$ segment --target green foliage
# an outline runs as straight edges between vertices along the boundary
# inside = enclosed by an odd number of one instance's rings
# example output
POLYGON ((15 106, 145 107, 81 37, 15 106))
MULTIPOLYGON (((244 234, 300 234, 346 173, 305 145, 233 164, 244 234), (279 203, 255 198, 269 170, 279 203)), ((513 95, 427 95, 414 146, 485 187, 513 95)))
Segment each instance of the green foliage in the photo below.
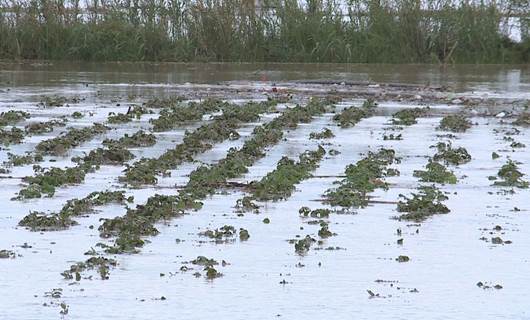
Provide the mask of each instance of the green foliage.
POLYGON ((346 12, 342 3, 334 1, 269 0, 261 2, 259 11, 251 2, 240 0, 179 1, 159 2, 142 1, 134 5, 120 0, 85 8, 72 0, 51 3, 41 0, 31 2, 17 0, 3 3, 0 12, 0 59, 32 59, 110 61, 238 61, 377 63, 528 63, 529 40, 517 44, 508 39, 499 28, 505 8, 493 1, 454 2, 449 0, 435 1, 384 1, 350 0, 346 12))
POLYGON ((420 222, 435 214, 445 214, 451 212, 442 202, 448 199, 448 197, 434 186, 423 186, 418 188, 419 193, 412 193, 412 197, 410 198, 400 194, 400 198, 404 199, 398 202, 397 209, 398 212, 407 212, 398 217, 399 219, 416 221, 420 222))
POLYGON ((342 128, 346 128, 354 126, 364 118, 368 118, 374 114, 374 111, 377 106, 377 104, 374 100, 368 99, 363 104, 361 107, 357 107, 353 106, 346 108, 338 114, 333 117, 333 120, 339 124, 342 128))
POLYGON ((392 123, 396 125, 409 126, 417 123, 417 118, 422 116, 426 114, 426 111, 430 108, 426 107, 428 108, 420 108, 404 109, 397 112, 393 115, 392 123))
POLYGON ((449 171, 446 167, 441 164, 431 160, 429 162, 426 166, 426 170, 415 170, 413 173, 414 177, 418 177, 423 182, 431 182, 445 184, 445 183, 449 184, 453 184, 457 183, 457 178, 453 172, 449 171))
POLYGON ((513 160, 508 160, 506 164, 505 163, 497 173, 498 177, 502 179, 501 181, 495 181, 494 184, 496 186, 510 187, 525 188, 529 188, 529 183, 521 178, 525 175, 519 171, 517 164, 513 160))
POLYGON ((440 122, 440 124, 438 128, 442 130, 454 132, 464 132, 472 126, 471 122, 464 115, 460 114, 451 114, 453 115, 448 115, 443 118, 440 122))
POLYGON ((381 179, 386 176, 390 176, 398 174, 396 170, 386 167, 397 161, 394 150, 388 149, 382 149, 375 153, 369 152, 367 156, 359 161, 355 164, 351 164, 347 166, 345 172, 346 178, 339 182, 339 187, 328 189, 325 193, 326 202, 333 206, 340 206, 345 208, 356 207, 364 207, 368 205, 368 193, 372 192, 377 188, 386 188, 386 184, 381 179))
POLYGON ((437 153, 433 157, 433 161, 443 161, 447 164, 458 165, 464 164, 471 161, 471 156, 464 147, 453 148, 451 143, 446 143, 440 142, 435 146, 437 149, 437 153))

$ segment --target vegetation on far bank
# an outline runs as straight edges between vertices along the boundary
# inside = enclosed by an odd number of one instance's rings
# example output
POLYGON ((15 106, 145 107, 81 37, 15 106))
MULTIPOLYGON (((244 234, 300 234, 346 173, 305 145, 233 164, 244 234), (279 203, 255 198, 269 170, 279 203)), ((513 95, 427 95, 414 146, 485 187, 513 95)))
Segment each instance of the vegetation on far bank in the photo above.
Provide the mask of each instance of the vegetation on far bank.
MULTIPOLYGON (((349 0, 344 4, 330 0, 263 0, 258 8, 249 0, 208 0, 190 1, 186 0, 163 2, 142 0, 133 2, 119 0, 111 2, 92 1, 85 9, 77 0, 55 1, 43 1, 14 0, 9 2, 0 1, 0 59, 31 59, 109 61, 163 61, 292 62, 402 63, 530 63, 530 38, 516 44, 503 34, 500 27, 505 19, 504 13, 516 11, 529 12, 528 4, 515 0, 503 2, 502 6, 492 1, 477 2, 390 0, 349 0)), ((522 19, 523 24, 528 24, 529 19, 522 19)))

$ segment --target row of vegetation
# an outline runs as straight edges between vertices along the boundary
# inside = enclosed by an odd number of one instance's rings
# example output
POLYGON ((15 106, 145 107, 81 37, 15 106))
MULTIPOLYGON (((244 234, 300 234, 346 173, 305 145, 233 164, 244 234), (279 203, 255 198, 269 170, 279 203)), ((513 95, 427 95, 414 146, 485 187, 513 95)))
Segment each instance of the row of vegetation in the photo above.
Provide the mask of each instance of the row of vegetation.
POLYGON ((238 149, 233 148, 229 150, 227 156, 211 166, 203 165, 192 172, 187 184, 180 192, 178 196, 170 196, 156 195, 148 199, 147 203, 128 210, 125 216, 105 220, 99 229, 103 238, 116 237, 114 245, 104 249, 109 253, 137 252, 138 248, 143 247, 144 241, 140 237, 156 235, 158 231, 153 225, 162 220, 168 220, 183 215, 186 210, 198 209, 203 205, 200 201, 224 187, 228 180, 238 177, 248 172, 248 168, 259 159, 265 156, 265 149, 279 142, 283 136, 284 130, 296 128, 299 123, 308 122, 315 116, 322 114, 326 110, 323 104, 318 101, 313 101, 304 107, 298 106, 286 110, 279 116, 267 123, 255 128, 251 137, 238 149))
MULTIPOLYGON (((142 237, 155 235, 159 232, 154 226, 157 222, 174 218, 183 215, 185 211, 198 209, 203 205, 200 201, 220 188, 230 179, 240 176, 248 171, 248 167, 261 158, 265 156, 265 149, 281 141, 284 130, 297 128, 298 123, 309 122, 312 118, 325 112, 325 106, 318 101, 313 101, 304 107, 298 106, 288 109, 270 122, 255 128, 251 137, 240 149, 230 149, 226 157, 215 164, 210 166, 202 166, 191 173, 188 183, 178 196, 153 195, 144 205, 139 205, 134 209, 128 209, 124 216, 105 220, 99 228, 100 236, 104 238, 116 237, 114 245, 110 246, 102 243, 97 244, 108 253, 136 253, 145 243, 142 237)), ((95 269, 99 271, 102 279, 107 279, 110 267, 116 266, 116 261, 99 256, 95 256, 83 262, 76 263, 62 274, 67 279, 81 280, 81 273, 95 269)), ((207 278, 212 279, 222 275, 213 266, 217 264, 215 260, 204 257, 198 257, 192 264, 204 266, 207 278)), ((235 233, 235 229, 228 227, 204 233, 204 235, 216 239, 231 236, 235 233)), ((239 236, 242 242, 249 238, 248 230, 240 229, 239 236)), ((96 251, 92 250, 87 253, 96 255, 96 251)))
MULTIPOLYGON (((526 37, 522 43, 514 43, 501 30, 501 24, 507 20, 506 13, 517 12, 528 12, 530 6, 524 1, 475 1, 457 2, 449 0, 433 0, 417 1, 389 0, 383 1, 355 0, 344 3, 333 1, 264 0, 259 2, 259 9, 252 0, 155 2, 143 0, 131 3, 123 0, 80 4, 74 0, 56 2, 16 0, 2 3, 0 10, 0 59, 50 59, 108 61, 239 61, 307 62, 410 63, 529 63, 530 38, 526 37)), ((528 19, 521 19, 522 29, 528 28, 528 19)))
POLYGON ((325 193, 325 203, 329 203, 332 206, 339 206, 345 208, 350 208, 367 207, 369 200, 368 194, 372 192, 377 188, 387 188, 387 184, 382 179, 387 176, 394 176, 399 174, 398 170, 388 167, 399 160, 395 155, 395 151, 390 149, 381 149, 375 153, 370 151, 366 157, 360 160, 355 164, 351 164, 346 167, 345 172, 346 178, 338 182, 338 186, 327 190, 325 193))
MULTIPOLYGON (((156 184, 157 180, 156 176, 167 174, 168 170, 174 169, 179 165, 186 161, 191 161, 196 155, 204 152, 212 148, 212 143, 218 143, 230 139, 236 139, 240 137, 236 130, 244 123, 257 121, 262 113, 268 112, 274 109, 275 102, 269 101, 257 103, 251 102, 241 106, 219 101, 215 103, 192 104, 198 108, 192 107, 186 108, 187 111, 181 113, 177 110, 174 111, 174 118, 183 116, 187 119, 201 119, 204 114, 222 110, 222 114, 215 116, 212 121, 192 131, 187 131, 181 143, 170 149, 157 158, 144 158, 127 167, 124 174, 119 180, 134 186, 145 184, 156 184)), ((159 119, 167 119, 172 117, 169 113, 166 117, 161 115, 159 119)), ((168 123, 174 126, 175 120, 168 123)))
POLYGON ((274 170, 270 172, 259 181, 252 181, 249 185, 250 195, 238 200, 236 207, 242 211, 253 211, 257 210, 257 205, 253 202, 254 200, 263 201, 275 201, 288 198, 295 191, 295 185, 308 178, 311 177, 311 172, 315 170, 325 154, 324 148, 320 146, 314 151, 306 151, 299 156, 298 162, 286 157, 282 157, 274 170))
POLYGON ((124 191, 104 191, 102 192, 94 192, 81 199, 76 199, 68 200, 59 212, 49 214, 42 212, 31 212, 20 221, 19 225, 27 228, 33 231, 50 231, 63 230, 78 223, 72 218, 91 213, 94 211, 94 207, 101 206, 111 203, 124 204, 134 201, 132 197, 126 197, 124 191))

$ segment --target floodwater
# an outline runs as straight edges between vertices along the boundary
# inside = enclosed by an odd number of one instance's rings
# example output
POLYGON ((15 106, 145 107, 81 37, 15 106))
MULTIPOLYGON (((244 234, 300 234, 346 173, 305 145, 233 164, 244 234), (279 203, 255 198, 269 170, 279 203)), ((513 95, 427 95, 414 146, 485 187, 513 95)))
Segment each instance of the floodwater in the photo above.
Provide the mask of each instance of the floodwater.
MULTIPOLYGON (((182 164, 154 187, 127 190, 117 179, 124 167, 107 165, 88 175, 84 184, 59 188, 54 198, 11 201, 21 187, 20 177, 34 174, 31 165, 14 168, 0 180, 0 248, 15 251, 15 259, 0 259, 0 319, 415 319, 530 319, 530 210, 528 189, 516 189, 514 194, 504 193, 489 180, 509 158, 518 161, 521 172, 530 174, 530 155, 526 148, 511 149, 505 133, 512 131, 510 112, 518 112, 530 98, 530 66, 468 66, 441 68, 433 66, 243 65, 51 64, 0 64, 0 110, 16 109, 30 112, 31 118, 16 125, 22 128, 28 121, 44 121, 80 110, 86 117, 68 122, 75 128, 105 121, 109 112, 125 112, 131 102, 140 103, 153 96, 181 94, 194 98, 225 94, 233 100, 264 99, 274 86, 294 95, 293 102, 324 92, 345 93, 375 90, 393 91, 373 86, 379 83, 449 86, 451 90, 434 94, 429 116, 418 119, 418 123, 400 130, 403 141, 383 140, 383 134, 393 133, 390 119, 394 111, 426 104, 421 100, 394 100, 382 94, 377 115, 344 130, 334 123, 329 112, 287 133, 285 140, 274 146, 238 182, 256 181, 274 169, 281 156, 296 157, 305 150, 313 150, 323 141, 325 150, 340 150, 340 155, 326 155, 312 178, 303 181, 289 200, 263 203, 259 214, 236 215, 234 205, 245 193, 236 189, 205 199, 203 209, 156 226, 160 234, 151 238, 139 254, 114 256, 120 265, 110 271, 109 280, 100 280, 95 272, 92 280, 64 280, 60 273, 76 262, 88 258, 82 254, 102 241, 97 230, 101 219, 123 215, 126 208, 116 205, 98 206, 98 212, 76 220, 80 224, 64 231, 32 232, 16 225, 31 210, 57 212, 68 199, 84 197, 93 191, 126 190, 139 205, 155 194, 178 194, 175 185, 183 185, 198 162, 182 164), (301 257, 287 240, 308 235, 316 238, 319 227, 298 216, 299 207, 322 208, 321 196, 343 173, 346 166, 381 147, 393 148, 402 161, 394 166, 402 175, 388 178, 389 190, 376 189, 371 206, 344 214, 332 213, 328 219, 330 231, 337 233, 301 257), (454 146, 464 146, 473 158, 466 164, 451 168, 460 180, 454 185, 439 185, 441 190, 449 192, 446 204, 452 212, 434 216, 419 224, 394 219, 399 195, 413 193, 420 184, 412 171, 422 169, 435 151, 430 145, 451 140, 454 146), (182 273, 182 264, 201 255, 230 263, 218 269, 224 276, 210 281, 192 276, 199 268, 182 273), (463 111, 472 116, 473 128, 450 139, 436 128, 443 115, 463 111), (249 230, 249 241, 215 244, 197 233, 226 225, 249 230), (77 96, 85 99, 65 107, 42 108, 36 105, 40 98, 53 95, 77 96), (329 127, 336 137, 328 141, 308 140, 309 134, 329 127), (463 100, 481 95, 480 103, 468 107, 451 101, 456 97, 463 100), (45 293, 61 287, 62 297, 52 298, 45 293), (477 286, 478 281, 491 286, 499 284, 503 289, 484 289, 477 286), (511 244, 493 244, 490 239, 498 235, 511 244), (411 260, 400 264, 395 259, 404 254, 411 260), (68 305, 68 314, 62 316, 60 302, 68 305), (352 87, 340 82, 359 82, 352 87), (333 80, 339 84, 326 84, 324 80, 333 80), (367 289, 379 296, 370 298, 367 289), (502 157, 492 159, 494 150, 502 157), (338 250, 317 250, 336 246, 338 250), (507 117, 495 116, 503 110, 507 117), (267 216, 271 224, 261 222, 267 216)), ((151 128, 148 120, 153 114, 127 124, 111 125, 113 130, 75 148, 64 157, 46 157, 41 166, 74 166, 70 158, 101 146, 102 139, 151 128)), ((192 125, 157 134, 156 146, 130 150, 138 157, 156 157, 182 140, 185 131, 197 127, 192 125)), ((228 147, 240 147, 259 123, 249 123, 240 128, 241 139, 218 144, 194 160, 211 164, 225 157, 228 147)), ((0 162, 7 160, 7 152, 22 154, 33 149, 37 143, 66 130, 58 127, 53 133, 28 137, 23 143, 0 149, 0 162)), ((511 137, 530 148, 530 129, 519 127, 520 133, 511 137)), ((337 108, 359 104, 363 101, 354 95, 344 99, 337 108)), ((273 116, 263 116, 262 123, 273 116)))

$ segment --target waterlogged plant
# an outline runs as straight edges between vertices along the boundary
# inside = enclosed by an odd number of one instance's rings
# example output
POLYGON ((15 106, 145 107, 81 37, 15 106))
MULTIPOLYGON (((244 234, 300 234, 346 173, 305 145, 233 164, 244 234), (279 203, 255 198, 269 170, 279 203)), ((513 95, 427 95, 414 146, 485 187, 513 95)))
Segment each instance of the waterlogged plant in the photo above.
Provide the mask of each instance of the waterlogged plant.
POLYGON ((11 259, 15 258, 16 255, 14 251, 10 250, 2 249, 0 251, 0 259, 11 259))
POLYGON ((10 128, 12 129, 0 129, 0 144, 2 144, 6 146, 13 144, 17 144, 21 143, 24 138, 24 131, 18 128, 14 127, 10 128))
POLYGON ((127 113, 118 113, 110 112, 107 119, 107 122, 113 124, 125 123, 130 122, 135 119, 140 119, 142 115, 147 114, 152 114, 153 112, 145 107, 141 106, 134 105, 128 109, 127 113))
POLYGON ((319 132, 311 132, 310 135, 310 139, 329 139, 334 137, 335 136, 332 131, 328 128, 324 128, 323 131, 319 132))
POLYGON ((30 114, 26 112, 22 111, 10 110, 9 111, 0 113, 0 127, 1 127, 9 125, 14 125, 19 122, 26 119, 30 118, 30 114))
POLYGON ((458 165, 464 164, 472 160, 471 156, 468 152, 464 147, 453 148, 451 143, 446 143, 440 142, 435 146, 437 149, 437 153, 433 157, 433 161, 443 161, 447 164, 458 165))
POLYGON ((415 170, 412 176, 420 178, 420 181, 425 182, 431 182, 445 184, 453 184, 457 183, 457 178, 452 171, 448 170, 445 166, 437 162, 430 160, 426 166, 426 170, 415 170))
POLYGON ((417 123, 417 118, 425 115, 427 111, 430 108, 426 107, 428 108, 420 108, 404 109, 397 112, 393 114, 392 124, 397 125, 405 126, 409 126, 417 123))
POLYGON ((311 177, 311 172, 317 168, 319 163, 325 154, 325 151, 320 145, 316 151, 306 151, 299 156, 298 163, 284 156, 278 163, 276 169, 270 172, 259 181, 254 181, 250 183, 252 198, 256 200, 265 201, 286 199, 295 191, 295 185, 308 178, 311 177))
POLYGON ((57 187, 68 185, 78 184, 83 182, 87 173, 93 172, 101 167, 101 165, 119 165, 133 158, 133 154, 129 151, 120 147, 113 146, 105 149, 99 148, 92 150, 88 154, 83 157, 76 157, 71 160, 77 163, 76 167, 64 168, 53 167, 46 169, 36 165, 34 167, 35 175, 24 177, 23 181, 28 183, 28 186, 20 190, 18 196, 14 199, 23 199, 40 198, 44 194, 51 198, 54 195, 57 187))
POLYGON ((236 227, 234 227, 230 225, 226 225, 222 227, 214 230, 207 230, 199 233, 199 236, 209 237, 207 238, 213 239, 217 242, 222 242, 226 241, 235 236, 237 232, 235 228, 236 227))
POLYGON ((145 243, 142 237, 155 235, 159 232, 154 225, 159 222, 182 216, 186 211, 199 209, 202 205, 200 201, 224 186, 228 179, 235 178, 247 172, 249 167, 259 159, 265 156, 264 148, 278 143, 283 135, 283 130, 289 128, 296 128, 299 122, 311 120, 313 116, 324 113, 326 108, 319 101, 315 100, 304 107, 299 106, 288 109, 271 121, 254 129, 252 137, 248 139, 240 149, 230 149, 226 157, 210 167, 204 165, 191 172, 189 181, 180 192, 178 196, 169 196, 157 195, 150 197, 145 205, 139 205, 134 209, 128 209, 127 213, 123 216, 105 220, 99 228, 100 236, 105 238, 116 237, 113 246, 104 248, 107 253, 136 253, 145 243))
POLYGON ((53 95, 55 96, 44 96, 39 103, 39 106, 44 107, 61 107, 65 105, 66 104, 73 104, 81 102, 84 99, 82 99, 78 97, 73 97, 69 98, 64 96, 53 95))
POLYGON ((125 148, 146 147, 152 146, 156 144, 156 136, 152 134, 146 132, 141 130, 130 136, 127 134, 117 140, 107 139, 103 140, 103 145, 108 147, 115 146, 120 146, 125 148))
POLYGON ((21 166, 43 161, 43 159, 42 155, 38 154, 27 153, 23 155, 18 155, 7 152, 8 157, 8 161, 4 162, 4 164, 14 166, 21 166))
POLYGON ((327 209, 320 209, 322 208, 312 210, 308 207, 303 207, 299 208, 299 213, 301 217, 323 218, 328 218, 331 212, 331 210, 327 209))
POLYGON ((313 244, 317 242, 317 240, 313 238, 309 235, 305 235, 307 236, 302 239, 293 241, 295 242, 294 243, 295 252, 300 255, 305 255, 310 249, 313 244))
POLYGON ((387 184, 381 180, 387 176, 391 176, 399 174, 397 170, 387 167, 397 161, 394 150, 388 149, 382 149, 375 153, 371 152, 363 159, 354 164, 348 165, 345 171, 346 178, 338 182, 339 186, 335 188, 328 189, 325 193, 325 202, 333 206, 340 206, 345 208, 358 207, 366 207, 368 204, 368 194, 372 192, 377 188, 387 188, 387 184))
POLYGON ((19 222, 19 226, 25 227, 32 231, 51 231, 64 230, 78 223, 73 220, 68 216, 60 214, 47 214, 43 212, 32 211, 19 222))
POLYGON ((440 122, 438 129, 447 131, 456 132, 464 132, 472 126, 471 122, 467 118, 464 114, 453 114, 452 115, 448 115, 443 118, 440 122))
POLYGON ((318 236, 324 239, 336 235, 336 234, 330 231, 328 223, 324 222, 321 222, 320 225, 321 227, 318 232, 318 236))
POLYGON ((25 126, 25 132, 28 134, 33 135, 37 135, 47 133, 49 133, 53 131, 55 127, 62 127, 66 126, 67 122, 68 121, 65 118, 61 119, 55 119, 44 122, 34 122, 30 123, 25 126))
POLYGON ((95 256, 90 258, 83 262, 79 262, 70 266, 71 267, 60 274, 67 280, 71 280, 75 278, 76 281, 81 281, 81 273, 88 271, 96 271, 99 273, 101 280, 105 280, 109 279, 110 269, 116 267, 118 263, 115 259, 108 258, 101 256, 95 256))
POLYGON ((198 209, 203 205, 194 199, 186 196, 167 196, 158 194, 149 198, 145 205, 137 205, 135 209, 128 209, 126 215, 108 219, 104 219, 102 224, 99 228, 100 236, 104 238, 117 237, 113 246, 106 248, 105 252, 114 254, 121 253, 134 253, 138 252, 138 248, 142 247, 145 242, 140 238, 143 236, 153 236, 158 234, 158 230, 153 225, 158 222, 170 219, 184 215, 184 210, 198 209))
POLYGON ((20 226, 26 227, 33 231, 51 231, 67 229, 68 227, 78 224, 71 218, 94 212, 94 208, 98 206, 102 206, 110 203, 123 204, 129 203, 133 201, 133 197, 126 197, 124 191, 104 191, 102 192, 93 192, 81 199, 74 199, 68 200, 61 210, 57 213, 46 214, 42 212, 32 212, 23 218, 19 223, 20 226))
POLYGON ((67 132, 55 138, 50 139, 42 141, 36 146, 36 150, 41 153, 45 155, 58 156, 63 154, 70 149, 78 146, 82 143, 90 140, 96 136, 105 133, 108 129, 107 127, 101 124, 96 123, 92 126, 80 129, 71 129, 67 132))
POLYGON ((175 128, 185 122, 194 122, 202 120, 204 115, 222 110, 225 107, 229 105, 229 103, 214 99, 207 99, 200 103, 194 102, 190 102, 186 105, 181 104, 180 102, 172 101, 169 106, 161 110, 158 119, 151 119, 150 122, 153 126, 153 130, 158 132, 163 131, 167 131, 175 128))
POLYGON ((241 106, 224 103, 222 105, 222 114, 215 116, 213 121, 198 128, 191 132, 187 131, 184 137, 183 142, 168 150, 158 158, 142 159, 127 167, 124 174, 119 180, 134 186, 146 184, 155 184, 157 181, 157 175, 163 175, 169 170, 174 169, 179 165, 186 161, 192 161, 193 157, 212 148, 212 143, 216 143, 224 141, 228 139, 237 139, 239 135, 236 130, 245 122, 257 121, 261 113, 272 111, 276 102, 270 101, 258 103, 251 102, 241 106))
POLYGON ((516 120, 512 123, 513 125, 524 126, 530 126, 530 113, 525 112, 520 114, 519 114, 516 120))
MULTIPOLYGON (((512 160, 508 160, 506 164, 504 164, 498 172, 497 176, 503 180, 499 181, 495 181, 494 184, 496 186, 508 187, 527 188, 529 187, 529 182, 522 179, 524 175, 519 169, 516 163, 512 160)), ((492 179, 496 179, 493 176, 492 179)))
POLYGON ((408 220, 420 222, 433 215, 450 213, 450 210, 442 202, 449 198, 441 191, 434 186, 420 186, 417 193, 412 193, 412 197, 408 197, 401 194, 399 196, 402 200, 399 201, 397 205, 397 211, 406 213, 399 216, 399 220, 408 220))
POLYGON ((377 103, 371 99, 367 99, 361 107, 357 107, 353 106, 346 108, 338 114, 333 117, 333 120, 338 123, 339 126, 343 128, 347 128, 355 125, 363 119, 370 117, 374 114, 377 103))

